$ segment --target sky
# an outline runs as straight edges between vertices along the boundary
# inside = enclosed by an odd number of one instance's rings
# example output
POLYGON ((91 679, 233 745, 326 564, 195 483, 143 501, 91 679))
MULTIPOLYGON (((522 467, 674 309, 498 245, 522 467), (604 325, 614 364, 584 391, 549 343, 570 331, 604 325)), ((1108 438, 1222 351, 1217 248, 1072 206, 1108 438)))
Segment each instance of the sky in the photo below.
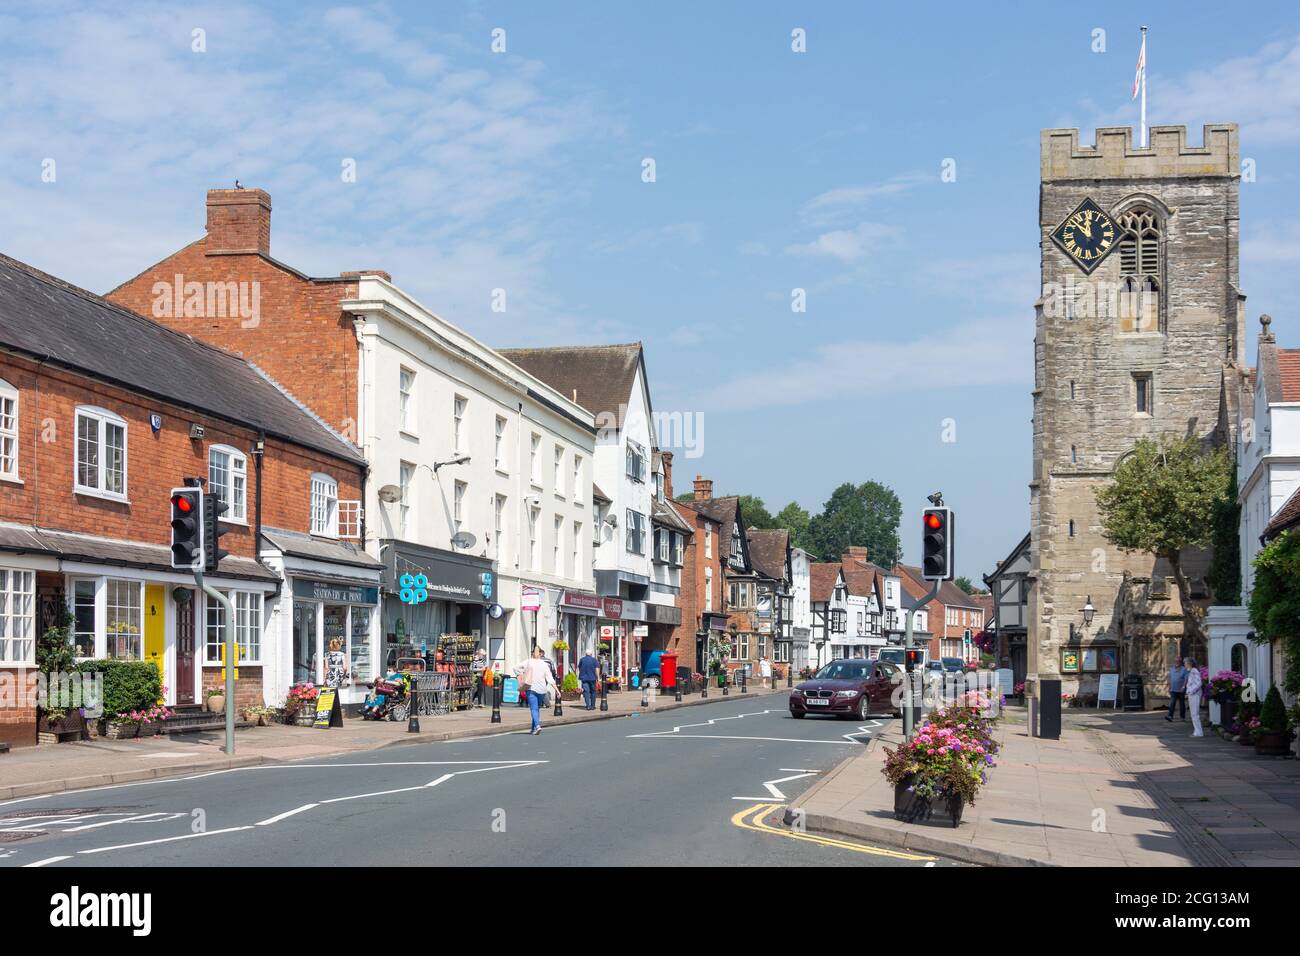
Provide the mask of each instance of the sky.
POLYGON ((439 315, 494 346, 644 342, 655 412, 684 423, 673 450, 678 493, 699 473, 720 493, 758 494, 774 513, 792 500, 815 513, 839 483, 881 480, 903 500, 902 544, 916 561, 925 496, 939 489, 958 514, 957 571, 979 581, 1028 531, 1034 303, 1038 284, 1037 184, 1039 129, 1078 126, 1089 144, 1096 126, 1137 125, 1137 105, 1129 99, 1142 23, 1148 24, 1148 123, 1186 125, 1195 144, 1205 122, 1236 122, 1256 179, 1241 186, 1241 270, 1253 343, 1258 313, 1271 312, 1281 345, 1299 346, 1300 12, 1292 4, 1146 3, 951 5, 828 3, 388 3, 373 5, 0 3, 0 251, 102 294, 203 233, 205 190, 241 182, 273 195, 272 255, 314 276, 377 267, 439 315))

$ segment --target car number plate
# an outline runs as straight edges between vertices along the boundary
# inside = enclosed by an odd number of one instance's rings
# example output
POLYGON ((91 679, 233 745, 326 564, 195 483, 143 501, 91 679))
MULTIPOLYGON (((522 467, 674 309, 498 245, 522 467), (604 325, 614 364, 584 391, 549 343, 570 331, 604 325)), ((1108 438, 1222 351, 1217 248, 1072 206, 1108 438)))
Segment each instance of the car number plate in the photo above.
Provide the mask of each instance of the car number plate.
POLYGON ((806 704, 812 706, 826 706, 829 704, 829 700, 816 698, 806 700, 806 704))

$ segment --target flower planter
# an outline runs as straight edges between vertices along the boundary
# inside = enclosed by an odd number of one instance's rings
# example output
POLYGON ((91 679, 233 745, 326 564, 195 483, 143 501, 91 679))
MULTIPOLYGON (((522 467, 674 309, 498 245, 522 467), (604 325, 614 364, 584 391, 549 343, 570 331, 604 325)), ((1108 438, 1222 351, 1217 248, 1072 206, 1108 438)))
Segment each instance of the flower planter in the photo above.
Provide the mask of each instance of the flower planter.
POLYGON ((1237 712, 1237 699, 1233 696, 1224 695, 1219 699, 1220 715, 1220 726, 1231 727, 1235 721, 1237 712))
POLYGON ((214 695, 207 697, 207 707, 210 713, 222 714, 225 710, 226 699, 224 695, 214 695))
POLYGON ((314 725, 316 715, 314 707, 302 706, 295 714, 293 718, 293 723, 298 726, 303 727, 310 727, 314 725))
POLYGON ((1290 752, 1291 731, 1260 731, 1257 735, 1255 742, 1256 754, 1262 756, 1288 756, 1290 752))
POLYGON ((1242 732, 1238 738, 1238 743, 1243 746, 1251 746, 1254 742, 1250 733, 1248 732, 1242 732))
POLYGON ((951 794, 941 791, 933 797, 928 797, 918 794, 911 789, 915 781, 914 776, 910 775, 896 785, 894 813, 896 819, 910 823, 917 823, 930 820, 933 816, 935 808, 940 806, 951 821, 951 827, 956 828, 960 823, 964 807, 964 799, 959 795, 951 794))
POLYGON ((138 737, 140 733, 140 725, 133 722, 108 722, 105 729, 104 737, 108 739, 132 739, 138 737))

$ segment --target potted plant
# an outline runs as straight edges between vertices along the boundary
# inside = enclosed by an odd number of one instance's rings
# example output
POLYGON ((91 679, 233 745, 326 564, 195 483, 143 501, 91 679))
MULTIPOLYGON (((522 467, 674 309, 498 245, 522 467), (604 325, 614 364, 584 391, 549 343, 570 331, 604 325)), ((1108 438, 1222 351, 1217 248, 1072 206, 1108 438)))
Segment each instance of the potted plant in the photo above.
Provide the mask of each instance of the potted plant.
POLYGON ((205 694, 208 712, 219 714, 224 713, 226 702, 224 687, 213 686, 205 690, 205 694))
POLYGON ((38 734, 41 740, 58 742, 83 739, 86 733, 84 709, 81 705, 87 703, 78 693, 59 693, 59 688, 67 688, 68 682, 60 679, 77 671, 70 627, 71 618, 66 609, 62 608, 55 623, 46 630, 36 642, 35 657, 37 668, 43 679, 45 690, 38 702, 37 714, 38 734))
POLYGON ((284 710, 286 718, 292 717, 294 723, 299 726, 312 726, 315 720, 315 707, 320 691, 311 681, 294 684, 288 693, 284 710))
POLYGON ((1239 672, 1224 670, 1215 674, 1209 681, 1210 698, 1220 705, 1220 726, 1230 726, 1234 723, 1244 678, 1239 672))
POLYGON ((1269 689, 1262 706, 1259 718, 1259 726, 1255 731, 1254 738, 1256 753, 1262 756, 1285 756, 1289 755, 1292 732, 1289 725, 1286 711, 1278 688, 1275 684, 1269 689))
POLYGON ((580 699, 582 695, 579 681, 575 671, 569 670, 564 675, 561 681, 561 700, 576 700, 580 699))
POLYGON ((561 653, 567 650, 569 646, 568 642, 561 638, 562 639, 556 639, 552 644, 552 649, 558 653, 561 653))
POLYGON ((895 817, 908 823, 931 819, 935 806, 942 805, 953 827, 959 826, 965 803, 973 803, 999 748, 991 734, 997 719, 988 715, 993 709, 991 700, 969 693, 951 706, 938 709, 919 727, 911 740, 892 750, 886 749, 886 760, 882 772, 895 789, 895 817))

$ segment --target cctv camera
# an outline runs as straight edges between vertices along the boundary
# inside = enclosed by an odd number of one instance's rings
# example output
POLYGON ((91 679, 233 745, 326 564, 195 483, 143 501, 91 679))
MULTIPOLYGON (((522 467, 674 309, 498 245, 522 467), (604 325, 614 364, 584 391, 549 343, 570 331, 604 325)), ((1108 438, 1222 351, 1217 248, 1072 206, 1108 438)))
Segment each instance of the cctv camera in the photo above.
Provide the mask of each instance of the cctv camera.
POLYGON ((936 492, 928 496, 927 499, 934 507, 941 507, 943 503, 942 491, 936 491, 936 492))

